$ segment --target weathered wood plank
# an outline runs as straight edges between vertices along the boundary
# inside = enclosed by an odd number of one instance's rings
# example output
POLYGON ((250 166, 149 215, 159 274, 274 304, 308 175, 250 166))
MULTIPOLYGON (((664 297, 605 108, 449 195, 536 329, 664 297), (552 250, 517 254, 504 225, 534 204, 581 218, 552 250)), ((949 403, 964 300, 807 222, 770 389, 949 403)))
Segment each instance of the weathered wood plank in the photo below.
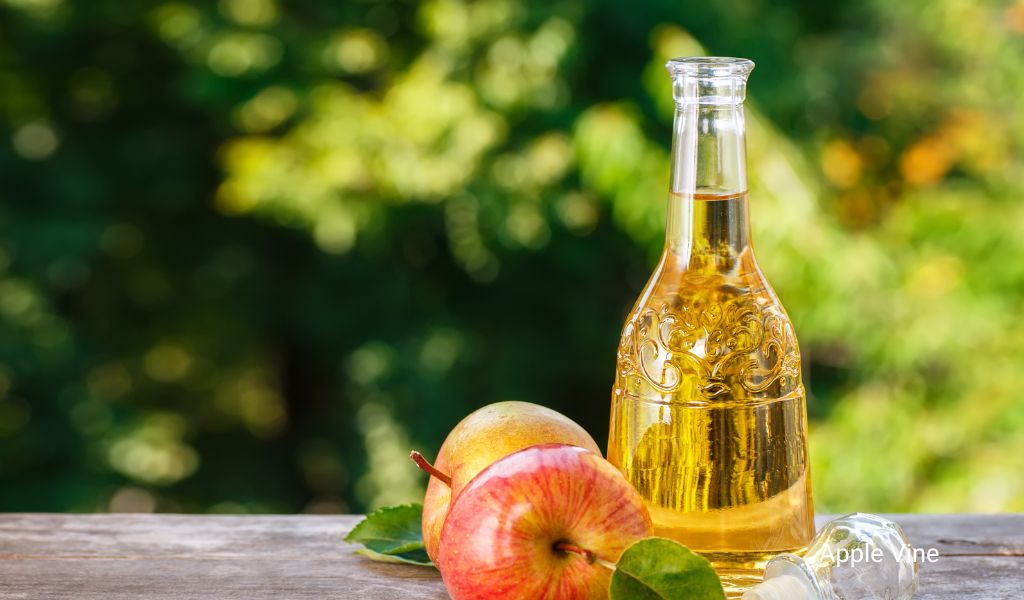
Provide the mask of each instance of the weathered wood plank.
MULTIPOLYGON (((428 568, 375 563, 353 554, 353 548, 340 540, 359 518, 347 516, 39 515, 0 515, 0 598, 109 600, 134 599, 170 600, 207 598, 220 600, 303 599, 443 599, 448 597, 436 572, 428 568)), ((937 563, 921 565, 922 586, 918 598, 925 600, 999 600, 1019 597, 1024 588, 1024 515, 895 515, 917 547, 938 548, 942 556, 937 563)))
MULTIPOLYGON (((923 547, 934 547, 944 556, 966 555, 1024 556, 1024 514, 979 515, 967 514, 932 515, 902 515, 886 515, 902 525, 913 544, 923 547)), ((819 526, 828 521, 828 516, 817 519, 819 526)))
POLYGON ((124 515, 0 515, 0 598, 108 600, 135 599, 172 600, 205 598, 222 600, 297 599, 368 599, 417 598, 442 600, 448 597, 435 569, 376 563, 353 554, 354 547, 341 541, 359 517, 124 515))
MULTIPOLYGON (((1005 515, 887 515, 901 524, 914 546, 925 549, 936 548, 941 556, 936 563, 919 563, 920 585, 917 597, 924 600, 1000 600, 1020 597, 1024 589, 1024 514, 1005 515)), ((828 519, 821 518, 818 526, 828 519)))

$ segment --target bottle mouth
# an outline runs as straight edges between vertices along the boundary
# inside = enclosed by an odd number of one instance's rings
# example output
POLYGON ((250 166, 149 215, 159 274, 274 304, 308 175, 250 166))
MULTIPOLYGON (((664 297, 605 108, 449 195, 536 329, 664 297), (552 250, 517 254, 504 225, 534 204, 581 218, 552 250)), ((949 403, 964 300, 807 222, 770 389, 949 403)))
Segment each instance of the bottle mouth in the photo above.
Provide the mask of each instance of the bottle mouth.
POLYGON ((687 76, 705 78, 730 77, 740 77, 745 79, 753 69, 755 65, 753 61, 744 58, 724 57, 682 57, 669 60, 665 65, 672 77, 687 76))
POLYGON ((747 78, 754 67, 754 62, 748 59, 727 57, 684 57, 668 60, 666 67, 673 81, 673 95, 678 106, 695 105, 730 106, 740 104, 745 100, 746 84, 747 78))

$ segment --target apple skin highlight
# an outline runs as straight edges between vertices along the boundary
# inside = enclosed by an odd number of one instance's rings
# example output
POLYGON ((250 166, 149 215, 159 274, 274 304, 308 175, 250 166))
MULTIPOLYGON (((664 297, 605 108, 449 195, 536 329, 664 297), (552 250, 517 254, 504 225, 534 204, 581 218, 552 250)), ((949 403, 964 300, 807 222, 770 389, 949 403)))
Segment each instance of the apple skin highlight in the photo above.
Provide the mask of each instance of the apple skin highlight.
POLYGON ((446 438, 432 466, 452 479, 450 486, 434 477, 430 478, 424 500, 422 527, 426 549, 430 558, 436 562, 442 530, 451 504, 459 495, 465 485, 494 461, 527 447, 544 443, 560 443, 580 446, 600 456, 602 452, 594 440, 582 427, 566 416, 554 410, 535 404, 517 401, 505 401, 486 406, 473 412, 456 425, 446 438))
POLYGON ((543 444, 523 449, 498 461, 483 470, 463 490, 450 511, 442 531, 442 540, 436 562, 453 600, 606 600, 611 570, 600 561, 616 562, 629 545, 653 534, 651 519, 641 497, 612 465, 592 451, 564 444, 543 444), (595 554, 598 561, 556 548, 559 543, 569 544, 595 554))

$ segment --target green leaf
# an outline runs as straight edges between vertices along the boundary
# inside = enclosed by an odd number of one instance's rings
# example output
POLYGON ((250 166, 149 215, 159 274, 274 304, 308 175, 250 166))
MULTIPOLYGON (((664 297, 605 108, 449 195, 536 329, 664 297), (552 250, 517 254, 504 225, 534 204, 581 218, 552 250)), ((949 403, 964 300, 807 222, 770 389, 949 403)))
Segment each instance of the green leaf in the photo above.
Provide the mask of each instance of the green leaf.
POLYGON ((357 553, 382 562, 397 562, 427 566, 432 565, 424 546, 421 527, 422 504, 408 504, 382 508, 369 514, 351 530, 345 538, 345 542, 362 544, 365 548, 357 551, 357 553))
POLYGON ((368 549, 363 548, 356 551, 356 554, 362 555, 376 561, 391 563, 407 564, 430 567, 434 566, 423 548, 412 552, 397 554, 388 554, 378 553, 368 549))
POLYGON ((725 596, 721 582, 708 561, 677 542, 664 538, 652 537, 637 542, 628 547, 622 555, 612 576, 609 590, 610 600, 724 600, 725 596))

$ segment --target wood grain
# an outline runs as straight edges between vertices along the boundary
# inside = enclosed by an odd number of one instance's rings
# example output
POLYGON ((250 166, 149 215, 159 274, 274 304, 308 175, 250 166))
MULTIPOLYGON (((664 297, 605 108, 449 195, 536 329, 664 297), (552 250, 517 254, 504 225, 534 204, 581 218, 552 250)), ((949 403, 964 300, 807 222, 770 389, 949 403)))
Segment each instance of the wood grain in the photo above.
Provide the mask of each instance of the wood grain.
MULTIPOLYGON (((297 599, 346 599, 375 600, 448 598, 438 575, 430 568, 376 563, 353 554, 354 547, 341 541, 345 534, 360 518, 355 516, 237 516, 0 514, 0 600, 15 599, 142 599, 165 600, 194 599, 228 600, 297 599)), ((939 549, 939 562, 921 565, 921 588, 917 598, 924 600, 999 600, 1020 597, 1024 589, 1024 515, 895 515, 917 547, 939 549)))

